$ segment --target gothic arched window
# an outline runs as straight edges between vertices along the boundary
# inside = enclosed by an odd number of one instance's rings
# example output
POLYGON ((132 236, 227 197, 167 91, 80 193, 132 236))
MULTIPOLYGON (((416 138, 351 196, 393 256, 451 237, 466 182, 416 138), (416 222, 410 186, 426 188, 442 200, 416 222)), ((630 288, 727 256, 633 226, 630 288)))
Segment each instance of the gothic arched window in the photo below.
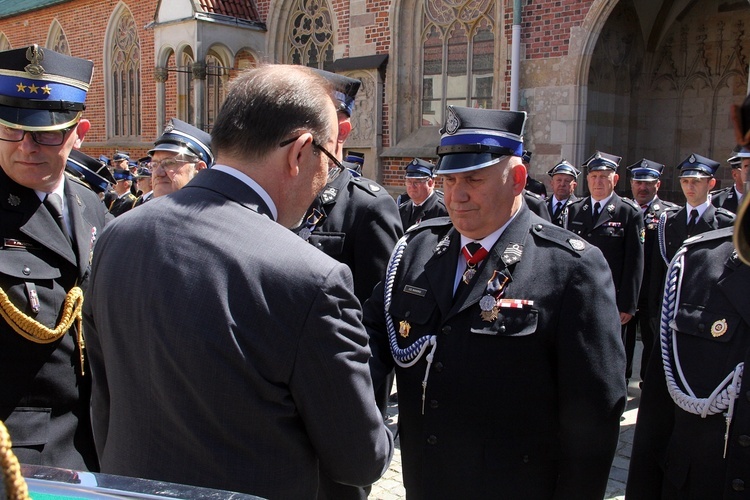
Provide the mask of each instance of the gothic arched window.
POLYGON ((332 15, 325 0, 297 0, 292 7, 288 29, 291 48, 288 54, 288 62, 322 69, 333 62, 334 58, 333 43, 333 30, 332 15))
POLYGON ((140 98, 141 87, 140 68, 140 45, 134 18, 127 9, 122 9, 120 15, 114 18, 114 25, 109 42, 109 77, 111 81, 110 94, 112 135, 120 137, 133 137, 141 135, 140 98))

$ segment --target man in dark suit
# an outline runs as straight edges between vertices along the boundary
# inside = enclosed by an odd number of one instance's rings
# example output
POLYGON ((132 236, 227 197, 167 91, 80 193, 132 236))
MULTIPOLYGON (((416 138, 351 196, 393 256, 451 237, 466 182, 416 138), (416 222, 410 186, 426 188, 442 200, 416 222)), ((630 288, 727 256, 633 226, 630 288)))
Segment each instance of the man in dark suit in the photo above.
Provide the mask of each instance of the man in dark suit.
POLYGON ((449 106, 440 146, 437 174, 444 176, 445 197, 450 217, 430 219, 412 228, 398 244, 386 276, 365 305, 364 317, 373 350, 373 378, 376 382, 395 365, 399 392, 399 421, 404 483, 408 498, 563 498, 602 499, 618 437, 619 419, 625 403, 624 357, 614 290, 601 251, 531 212, 521 198, 527 173, 520 160, 525 113, 449 106))
POLYGON ((405 183, 409 199, 398 206, 403 228, 407 229, 418 222, 432 218, 444 216, 448 214, 443 198, 443 193, 434 189, 434 164, 416 157, 406 166, 405 183))
POLYGON ((343 484, 370 485, 387 469, 394 444, 375 403, 368 365, 370 351, 348 268, 318 251, 289 231, 325 184, 330 163, 343 167, 330 152, 335 148, 338 126, 330 85, 310 69, 300 66, 271 65, 243 72, 233 80, 213 128, 211 141, 217 163, 170 196, 160 197, 115 220, 102 237, 93 262, 92 285, 85 309, 93 378, 92 411, 95 441, 104 472, 252 493, 266 498, 312 498, 317 494, 319 469, 343 484), (122 262, 139 251, 147 240, 148 258, 129 260, 129 273, 122 274, 122 262), (122 296, 128 297, 128 308, 122 308, 122 296))
POLYGON ((659 231, 659 242, 664 244, 659 250, 666 266, 686 239, 692 236, 711 230, 730 226, 734 220, 734 214, 720 207, 714 207, 708 199, 708 193, 715 184, 714 176, 720 165, 717 161, 693 153, 676 167, 680 170, 679 180, 687 204, 679 210, 669 210, 660 216, 659 231))
POLYGON ((662 313, 659 355, 652 358, 640 401, 625 497, 644 500, 670 498, 716 499, 746 498, 750 477, 750 380, 743 368, 750 366, 750 296, 747 292, 750 281, 750 222, 747 200, 742 200, 734 226, 702 233, 686 241, 670 265, 667 278, 671 292, 666 294, 662 313))
POLYGON ((547 210, 552 222, 561 227, 566 227, 567 214, 567 205, 577 199, 574 193, 577 183, 576 179, 581 172, 564 159, 547 172, 551 179, 553 194, 546 202, 547 210))
POLYGON ((627 358, 626 379, 630 379, 632 375, 632 365, 638 328, 639 328, 643 347, 640 368, 640 379, 644 380, 654 341, 655 332, 658 331, 658 319, 663 288, 663 274, 657 269, 652 271, 654 258, 658 258, 659 253, 657 228, 660 215, 668 208, 680 208, 673 203, 661 200, 658 196, 658 190, 660 186, 660 178, 665 165, 645 158, 626 168, 630 173, 630 185, 634 200, 642 209, 645 229, 643 278, 638 297, 637 311, 635 317, 625 325, 624 339, 627 358))
POLYGON ((608 262, 616 292, 621 324, 625 325, 635 315, 640 287, 643 275, 645 231, 641 208, 630 199, 618 196, 613 190, 620 176, 616 173, 621 157, 597 151, 583 165, 587 170, 587 183, 591 195, 569 204, 568 223, 567 228, 599 248, 608 262))
POLYGON ((710 200, 713 206, 722 208, 733 213, 736 213, 744 191, 745 174, 743 170, 743 158, 750 158, 750 150, 746 149, 744 151, 738 145, 733 152, 732 156, 726 160, 730 167, 733 183, 728 187, 711 192, 710 200))
POLYGON ((81 143, 91 124, 81 116, 93 69, 93 62, 64 55, 34 45, 0 53, 0 175, 0 232, 3 244, 0 250, 0 400, 0 417, 9 429, 14 451, 21 462, 84 470, 98 469, 89 418, 90 376, 80 325, 81 300, 88 283, 93 247, 105 224, 106 209, 96 194, 72 178, 65 175, 66 161, 73 148, 81 143))

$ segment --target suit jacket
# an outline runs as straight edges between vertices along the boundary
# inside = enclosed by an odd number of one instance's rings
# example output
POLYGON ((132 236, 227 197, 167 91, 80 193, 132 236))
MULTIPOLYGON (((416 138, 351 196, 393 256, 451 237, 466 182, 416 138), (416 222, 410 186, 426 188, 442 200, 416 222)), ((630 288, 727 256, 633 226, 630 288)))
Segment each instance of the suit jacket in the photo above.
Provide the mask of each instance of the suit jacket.
POLYGON ((415 208, 413 200, 409 199, 398 206, 403 230, 407 229, 413 225, 421 221, 437 217, 447 216, 448 214, 444 201, 443 193, 435 189, 432 195, 419 206, 415 208))
MULTIPOLYGON (((688 216, 687 207, 683 207, 679 210, 673 210, 666 213, 667 219, 663 229, 664 233, 663 240, 665 244, 665 249, 668 261, 671 261, 677 251, 688 237, 687 230, 688 216)), ((717 208, 710 204, 698 220, 692 233, 692 236, 716 229, 727 227, 733 224, 735 218, 734 214, 722 208, 717 208)))
POLYGON ((225 172, 207 169, 176 193, 149 201, 136 212, 118 217, 101 237, 93 265, 92 282, 86 305, 86 321, 93 375, 92 413, 95 439, 103 472, 170 481, 250 493, 269 498, 313 498, 317 493, 319 468, 341 483, 360 485, 371 484, 386 470, 394 443, 375 404, 368 365, 370 351, 348 268, 323 254, 271 219, 268 207, 250 187, 225 172), (141 249, 145 240, 149 243, 149 258, 130 260, 128 273, 122 274, 121 262, 141 249))
POLYGON ((736 214, 738 208, 739 200, 735 191, 734 183, 733 184, 725 188, 715 191, 711 193, 711 204, 715 207, 721 207, 728 211, 736 214))
MULTIPOLYGON (((385 271, 385 267, 396 242, 403 234, 398 207, 385 189, 373 181, 362 177, 354 177, 346 170, 326 186, 308 211, 308 216, 314 208, 323 213, 323 217, 313 230, 308 240, 314 246, 335 259, 347 265, 350 269, 354 278, 354 293, 362 304, 371 295, 374 286, 378 283, 385 271)), ((298 233, 306 227, 303 219, 303 224, 294 231, 298 233)))
POLYGON ((617 295, 618 310, 633 315, 636 311, 639 292, 643 275, 644 251, 643 247, 645 236, 644 222, 640 207, 633 201, 613 193, 607 205, 602 208, 597 220, 592 220, 593 207, 590 196, 580 199, 568 205, 568 229, 577 234, 601 250, 610 268, 617 295))
MULTIPOLYGON (((453 284, 460 249, 460 236, 445 217, 423 222, 409 232, 392 289, 392 299, 389 310, 397 330, 395 343, 403 350, 427 335, 436 335, 434 358, 428 369, 429 350, 411 367, 396 366, 399 401, 399 424, 404 482, 408 498, 492 498, 500 495, 505 499, 553 498, 602 499, 618 437, 619 419, 625 403, 624 356, 614 290, 601 252, 562 229, 537 217, 523 206, 480 266, 464 294, 453 300, 453 284), (517 255, 521 259, 508 267, 512 277, 503 297, 534 301, 521 308, 501 308, 496 320, 482 320, 479 302, 496 270, 503 270, 517 255), (423 409, 422 381, 427 379, 423 409)), ((373 377, 376 382, 394 365, 385 325, 382 282, 365 305, 364 317, 373 348, 373 377)))
POLYGON ((560 212, 555 217, 554 213, 555 207, 553 207, 554 198, 551 196, 545 200, 545 204, 547 208, 547 212, 551 221, 552 222, 560 227, 566 227, 566 221, 568 216, 567 207, 569 204, 578 199, 575 195, 571 194, 571 195, 562 205, 560 212))
MULTIPOLYGON (((98 470, 89 419, 90 375, 86 367, 82 376, 75 326, 66 334, 52 343, 42 344, 27 340, 14 330, 0 317, 0 417, 9 429, 14 451, 21 462, 82 470, 98 470)), ((106 210, 96 194, 70 178, 66 179, 64 192, 72 227, 73 247, 32 189, 18 185, 0 169, 0 233, 4 241, 0 253, 0 286, 14 306, 48 328, 55 328, 60 320, 63 302, 68 291, 75 285, 85 289, 88 284, 91 254, 96 239, 104 227, 106 210), (32 295, 38 298, 38 311, 34 313, 32 295)))
MULTIPOLYGON (((726 421, 723 414, 710 415, 705 418, 685 411, 675 404, 667 389, 663 359, 657 349, 650 363, 640 402, 625 497, 644 500, 667 498, 723 499, 747 498, 747 487, 750 483, 750 378, 744 376, 737 393, 727 444, 726 458, 723 458, 726 421)), ((696 397, 709 397, 712 392, 740 361, 745 363, 745 375, 750 364, 750 296, 747 292, 747 285, 750 281, 750 268, 740 262, 733 252, 732 227, 699 234, 685 243, 688 248, 684 261, 679 307, 675 314, 675 343, 678 347, 680 366, 696 397)))

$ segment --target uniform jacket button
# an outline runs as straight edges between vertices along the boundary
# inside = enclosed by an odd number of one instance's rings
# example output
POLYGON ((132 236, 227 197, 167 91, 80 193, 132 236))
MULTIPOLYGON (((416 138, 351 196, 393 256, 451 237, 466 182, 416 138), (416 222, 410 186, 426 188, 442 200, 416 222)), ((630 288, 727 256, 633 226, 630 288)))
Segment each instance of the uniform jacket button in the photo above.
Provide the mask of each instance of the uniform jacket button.
POLYGON ((27 276, 29 275, 31 271, 29 267, 27 266, 25 266, 22 271, 23 274, 27 276))
POLYGON ((740 479, 735 479, 733 480, 732 481, 732 489, 737 492, 744 491, 744 481, 740 479))
POLYGON ((430 435, 427 439, 427 443, 431 445, 435 445, 437 442, 437 437, 434 435, 430 435))
POLYGON ((438 406, 438 401, 433 399, 433 400, 430 401, 430 408, 433 409, 437 409, 439 405, 438 406))
POLYGON ((530 457, 527 455, 523 455, 522 459, 523 463, 529 463, 530 461, 530 457))
POLYGON ((746 447, 750 446, 750 436, 746 435, 740 435, 738 439, 739 446, 746 447))
POLYGON ((439 362, 437 362, 434 366, 434 370, 437 372, 442 372, 442 371, 444 367, 443 363, 439 362))
POLYGON ((505 333, 506 329, 505 325, 501 325, 498 329, 499 333, 505 333))
POLYGON ((443 327, 441 331, 444 334, 450 334, 451 330, 451 326, 447 325, 443 327))

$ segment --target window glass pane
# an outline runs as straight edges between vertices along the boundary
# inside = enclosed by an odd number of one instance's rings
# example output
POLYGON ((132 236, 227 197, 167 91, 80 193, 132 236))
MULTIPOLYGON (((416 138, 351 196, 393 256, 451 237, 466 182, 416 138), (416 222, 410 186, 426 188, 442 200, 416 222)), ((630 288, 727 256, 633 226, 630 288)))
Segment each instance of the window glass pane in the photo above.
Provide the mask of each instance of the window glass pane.
POLYGON ((472 70, 473 82, 471 107, 492 108, 493 87, 494 35, 486 23, 476 31, 473 39, 472 50, 472 70))

